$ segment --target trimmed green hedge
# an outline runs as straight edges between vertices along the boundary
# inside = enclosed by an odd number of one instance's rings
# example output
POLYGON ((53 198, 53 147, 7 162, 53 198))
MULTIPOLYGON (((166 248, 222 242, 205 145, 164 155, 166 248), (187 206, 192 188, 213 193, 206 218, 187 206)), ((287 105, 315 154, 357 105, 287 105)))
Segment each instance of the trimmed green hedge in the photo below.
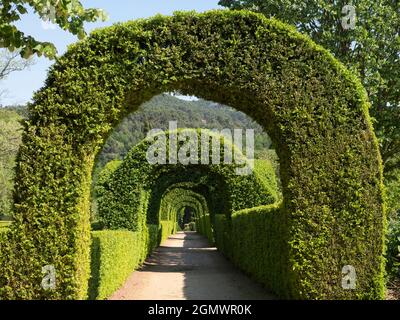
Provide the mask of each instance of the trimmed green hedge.
MULTIPOLYGON (((170 18, 162 16, 119 24, 92 33, 90 37, 70 47, 51 69, 45 85, 34 97, 18 157, 15 190, 15 221, 10 228, 10 238, 0 252, 0 260, 4 261, 0 278, 0 298, 5 299, 82 299, 86 297, 90 265, 90 188, 92 168, 96 155, 113 127, 128 114, 155 95, 176 90, 233 107, 249 115, 265 129, 274 142, 279 156, 283 195, 283 223, 273 228, 285 227, 287 236, 287 276, 288 285, 285 293, 292 298, 377 299, 384 297, 383 283, 384 263, 383 259, 385 218, 382 191, 382 167, 377 144, 368 112, 369 105, 365 91, 356 77, 347 70, 328 52, 288 25, 250 12, 221 10, 203 13, 179 12, 170 18), (341 286, 341 271, 344 265, 353 265, 358 273, 356 290, 344 290, 341 286), (42 266, 55 265, 58 280, 56 290, 43 290, 40 285, 42 280, 42 266)), ((128 225, 129 230, 139 229, 141 225, 131 208, 137 206, 124 195, 119 205, 112 203, 112 210, 121 210, 124 214, 116 218, 115 223, 128 225)), ((128 176, 132 173, 118 168, 115 173, 128 176)), ((143 195, 133 192, 133 198, 138 199, 143 195)))
POLYGON ((120 160, 112 160, 105 165, 99 173, 97 179, 95 186, 94 185, 95 196, 98 197, 105 193, 106 192, 105 188, 107 188, 107 182, 116 169, 121 165, 122 161, 120 160))
MULTIPOLYGON (((4 246, 5 247, 8 240, 8 234, 9 228, 5 226, 1 227, 0 228, 0 252, 4 246)), ((3 266, 5 263, 6 262, 1 259, 4 259, 5 261, 5 259, 0 253, 0 266, 3 266)))
POLYGON ((161 241, 160 234, 160 226, 158 225, 148 224, 147 227, 148 227, 149 239, 148 250, 148 254, 150 254, 153 250, 157 248, 161 241))
POLYGON ((160 223, 160 237, 161 241, 163 241, 167 239, 170 235, 175 233, 176 231, 176 223, 175 221, 161 220, 160 223))
POLYGON ((145 231, 139 232, 134 232, 123 230, 114 230, 92 231, 91 262, 91 277, 89 281, 89 299, 94 299, 101 300, 107 298, 123 285, 131 273, 140 266, 146 257, 159 243, 157 230, 158 226, 151 225, 145 231))
POLYGON ((8 231, 11 224, 11 222, 4 222, 0 221, 0 232, 3 232, 8 231))
POLYGON ((278 183, 274 167, 272 162, 268 160, 262 159, 255 159, 254 168, 255 175, 259 181, 262 186, 267 190, 269 194, 271 194, 275 202, 282 198, 282 196, 279 191, 278 183))
MULTIPOLYGON (((215 224, 216 244, 219 250, 225 254, 231 261, 241 269, 281 297, 288 298, 291 296, 288 285, 288 240, 287 229, 285 225, 285 217, 280 202, 273 205, 257 207, 236 212, 232 215, 231 219, 227 219, 224 215, 216 215, 215 224)), ((316 288, 317 291, 322 288, 316 288)))
POLYGON ((205 235, 207 238, 210 244, 214 244, 214 235, 210 217, 209 213, 205 215, 201 215, 196 221, 196 231, 197 231, 201 234, 205 235))

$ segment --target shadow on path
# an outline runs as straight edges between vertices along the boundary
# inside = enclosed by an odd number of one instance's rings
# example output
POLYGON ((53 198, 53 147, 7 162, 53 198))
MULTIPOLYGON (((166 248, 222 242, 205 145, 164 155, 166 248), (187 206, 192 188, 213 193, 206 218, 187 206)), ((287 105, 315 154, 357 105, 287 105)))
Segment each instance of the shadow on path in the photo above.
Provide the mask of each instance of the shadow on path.
POLYGON ((260 285, 249 278, 236 268, 214 247, 210 247, 206 238, 194 232, 179 232, 166 240, 146 261, 143 267, 132 274, 121 289, 114 293, 110 299, 115 300, 123 299, 134 300, 138 299, 153 300, 183 299, 192 300, 203 299, 220 300, 274 299, 273 295, 269 293, 260 285))

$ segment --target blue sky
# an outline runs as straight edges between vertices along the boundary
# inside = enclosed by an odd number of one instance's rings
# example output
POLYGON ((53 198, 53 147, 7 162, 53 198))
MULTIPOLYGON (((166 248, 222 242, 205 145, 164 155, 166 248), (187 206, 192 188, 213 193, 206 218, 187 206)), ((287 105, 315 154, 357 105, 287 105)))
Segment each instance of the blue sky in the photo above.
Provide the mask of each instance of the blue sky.
MULTIPOLYGON (((108 26, 116 22, 120 22, 140 18, 150 17, 158 13, 169 15, 178 10, 194 10, 201 12, 218 8, 218 0, 111 0, 83 0, 82 2, 85 7, 94 7, 104 9, 110 18, 105 22, 87 24, 86 30, 89 31, 99 27, 108 26)), ((3 105, 22 104, 31 100, 33 93, 42 86, 46 77, 48 67, 53 63, 45 58, 39 58, 35 57, 36 62, 30 69, 12 74, 6 79, 0 83, 1 89, 5 88, 8 92, 7 98, 1 100, 3 105)), ((35 15, 30 13, 24 16, 17 26, 23 31, 39 40, 53 42, 57 48, 60 55, 65 51, 68 45, 77 41, 77 38, 66 32, 58 28, 47 28, 35 15)))

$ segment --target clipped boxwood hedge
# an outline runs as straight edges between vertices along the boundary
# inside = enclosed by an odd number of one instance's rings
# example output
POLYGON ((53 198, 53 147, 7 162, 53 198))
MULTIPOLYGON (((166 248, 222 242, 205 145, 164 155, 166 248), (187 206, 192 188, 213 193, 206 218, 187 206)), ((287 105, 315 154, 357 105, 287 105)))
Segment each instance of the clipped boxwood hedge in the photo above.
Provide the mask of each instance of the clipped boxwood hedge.
POLYGON ((91 260, 91 277, 89 283, 89 299, 94 299, 101 300, 107 298, 119 288, 121 287, 132 272, 143 262, 149 251, 149 242, 145 232, 135 232, 120 230, 104 230, 102 231, 92 231, 92 237, 91 260))
POLYGON ((205 214, 207 215, 201 215, 196 221, 196 231, 197 231, 201 234, 205 235, 207 238, 210 244, 214 244, 214 237, 213 228, 211 223, 211 219, 209 214, 205 214))
POLYGON ((216 244, 220 251, 224 253, 231 261, 241 269, 268 288, 272 290, 281 297, 286 298, 290 298, 290 291, 287 277, 289 265, 288 264, 288 236, 281 204, 281 202, 272 205, 262 206, 235 212, 229 220, 223 215, 217 215, 215 219, 215 224, 216 244))
POLYGON ((358 79, 342 66, 332 55, 290 26, 254 13, 239 11, 213 11, 205 13, 179 12, 170 17, 159 16, 121 24, 95 31, 86 39, 70 47, 51 69, 45 85, 34 97, 18 157, 15 190, 15 221, 10 230, 9 240, 1 246, 0 298, 5 299, 81 299, 86 297, 89 274, 90 223, 89 218, 91 174, 95 157, 111 130, 120 120, 154 95, 176 90, 233 107, 248 114, 266 130, 274 141, 279 156, 283 195, 282 217, 287 237, 285 294, 293 298, 377 299, 383 297, 383 258, 385 218, 382 194, 382 166, 368 111, 367 96, 358 79), (58 281, 56 290, 41 289, 42 267, 50 264, 55 266, 58 281), (358 273, 356 290, 344 290, 341 285, 343 265, 353 265, 358 273))
POLYGON ((161 240, 160 235, 160 226, 158 225, 148 224, 147 226, 149 235, 148 246, 148 251, 147 253, 149 254, 154 251, 153 250, 157 248, 157 247, 160 243, 161 240))
POLYGON ((161 220, 160 223, 161 228, 160 233, 160 240, 163 241, 167 239, 170 235, 175 233, 176 231, 176 222, 174 221, 165 220, 161 220))

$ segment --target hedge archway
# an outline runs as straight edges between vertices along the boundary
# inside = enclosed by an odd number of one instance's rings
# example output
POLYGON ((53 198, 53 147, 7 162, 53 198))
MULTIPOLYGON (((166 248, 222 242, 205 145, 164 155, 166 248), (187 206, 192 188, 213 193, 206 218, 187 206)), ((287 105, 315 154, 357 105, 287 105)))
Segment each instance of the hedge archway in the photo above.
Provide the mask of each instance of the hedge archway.
MULTIPOLYGON (((237 173, 247 166, 248 160, 231 141, 225 141, 223 135, 206 130, 180 129, 176 131, 168 131, 152 136, 141 141, 129 151, 124 160, 118 166, 112 162, 106 167, 98 188, 98 215, 103 226, 108 229, 127 229, 135 231, 140 227, 142 220, 150 224, 159 224, 159 215, 162 197, 168 188, 179 183, 190 183, 192 188, 202 189, 203 196, 208 194, 209 210, 228 215, 233 211, 260 205, 272 204, 277 200, 275 174, 271 164, 267 161, 256 161, 253 170, 244 176, 237 173), (169 146, 173 136, 182 135, 193 135, 199 141, 205 134, 209 139, 209 148, 207 154, 208 165, 199 164, 152 164, 147 160, 148 152, 158 139, 162 139, 164 145, 169 146), (225 149, 230 150, 237 155, 234 163, 228 163, 212 164, 213 150, 214 143, 218 145, 220 160, 224 159, 225 149), (258 172, 260 167, 267 172, 267 176, 274 176, 268 180, 258 172), (213 192, 213 197, 209 196, 213 192)), ((198 148, 195 157, 200 160, 202 153, 202 149, 198 148)))
POLYGON ((180 210, 188 206, 195 208, 195 222, 197 227, 197 231, 202 234, 207 236, 210 243, 213 243, 213 233, 211 221, 211 212, 209 211, 206 198, 202 195, 190 189, 190 187, 182 185, 173 185, 163 194, 161 202, 161 208, 163 208, 161 214, 165 211, 171 211, 176 214, 180 210))
POLYGON ((15 221, 1 251, 0 297, 5 298, 31 299, 45 298, 81 299, 86 297, 89 266, 89 245, 90 237, 89 208, 91 173, 95 157, 111 129, 125 116, 156 94, 176 90, 234 107, 255 119, 269 134, 274 141, 280 158, 283 193, 283 206, 279 217, 286 227, 284 236, 287 259, 285 267, 279 274, 285 296, 296 298, 383 298, 383 239, 384 221, 381 164, 377 143, 368 113, 367 96, 359 81, 326 51, 287 25, 249 12, 212 11, 205 13, 178 13, 170 17, 159 16, 149 19, 128 22, 93 32, 90 37, 70 47, 68 51, 51 69, 45 85, 34 98, 18 158, 15 198, 15 221), (57 273, 57 290, 41 289, 42 267, 53 264, 57 273), (353 265, 358 274, 356 290, 344 290, 341 285, 343 265, 353 265))

